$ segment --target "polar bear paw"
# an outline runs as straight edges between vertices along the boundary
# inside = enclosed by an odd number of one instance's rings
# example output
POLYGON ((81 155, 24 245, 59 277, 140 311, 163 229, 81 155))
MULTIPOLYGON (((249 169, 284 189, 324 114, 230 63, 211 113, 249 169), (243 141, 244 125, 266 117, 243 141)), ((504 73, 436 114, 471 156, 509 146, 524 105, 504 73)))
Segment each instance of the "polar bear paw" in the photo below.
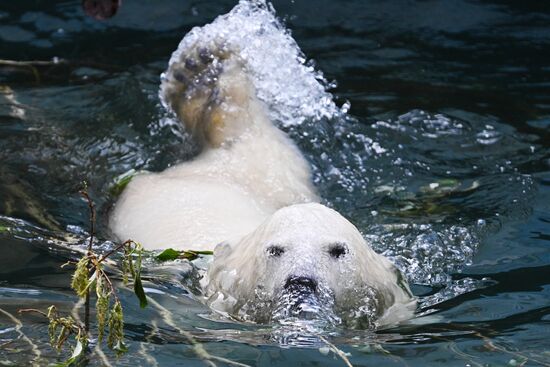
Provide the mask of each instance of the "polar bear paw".
POLYGON ((206 142, 212 145, 219 145, 224 139, 224 124, 229 120, 222 109, 222 104, 226 113, 233 107, 237 107, 247 99, 241 97, 244 95, 248 96, 247 80, 244 70, 243 63, 236 51, 231 49, 226 45, 212 41, 208 43, 198 43, 179 54, 179 59, 172 60, 167 71, 164 76, 161 88, 161 94, 165 103, 177 116, 187 129, 200 144, 206 142))
POLYGON ((175 90, 169 92, 178 92, 179 96, 191 97, 198 92, 203 92, 213 87, 216 81, 217 76, 221 73, 223 61, 229 57, 230 53, 225 47, 212 43, 206 45, 202 44, 191 47, 189 51, 180 53, 179 60, 171 63, 167 72, 167 80, 164 82, 174 83, 175 90))

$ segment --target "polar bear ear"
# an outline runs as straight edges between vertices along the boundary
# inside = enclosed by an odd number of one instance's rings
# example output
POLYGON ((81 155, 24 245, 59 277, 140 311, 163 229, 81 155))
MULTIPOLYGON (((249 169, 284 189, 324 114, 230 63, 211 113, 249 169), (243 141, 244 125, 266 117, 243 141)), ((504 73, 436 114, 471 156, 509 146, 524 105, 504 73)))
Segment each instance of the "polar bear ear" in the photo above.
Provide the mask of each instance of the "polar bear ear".
POLYGON ((227 242, 222 242, 217 245, 214 249, 214 256, 217 258, 221 258, 229 256, 232 252, 233 251, 233 247, 230 243, 230 242, 225 241, 227 242))

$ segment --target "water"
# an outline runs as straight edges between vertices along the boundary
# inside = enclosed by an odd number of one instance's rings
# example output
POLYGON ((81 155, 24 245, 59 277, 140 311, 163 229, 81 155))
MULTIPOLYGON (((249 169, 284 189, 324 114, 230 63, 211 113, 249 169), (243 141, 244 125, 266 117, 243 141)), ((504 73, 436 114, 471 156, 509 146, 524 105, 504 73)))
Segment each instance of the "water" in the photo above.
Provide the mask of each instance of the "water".
MULTIPOLYGON (((250 46, 248 57, 263 99, 270 103, 273 119, 295 140, 314 169, 314 181, 324 202, 352 220, 378 250, 391 258, 407 275, 426 315, 418 324, 374 332, 337 328, 319 329, 305 322, 302 328, 245 324, 213 314, 190 294, 189 267, 146 264, 145 287, 156 304, 142 311, 130 290, 121 292, 127 322, 125 331, 131 352, 117 360, 107 351, 107 356, 115 365, 203 365, 182 331, 189 330, 208 352, 250 365, 333 365, 342 363, 316 335, 320 334, 348 354, 353 365, 550 365, 549 322, 550 123, 549 60, 546 51, 550 43, 550 9, 542 2, 463 1, 429 2, 326 1, 310 2, 276 1, 273 5, 289 32, 269 21, 249 42, 238 41, 244 30, 258 26, 253 20, 238 28, 227 27, 232 39, 250 46), (252 42, 266 36, 279 58, 267 59, 261 55, 266 46, 252 42), (305 65, 279 61, 304 58, 305 65), (320 86, 333 86, 329 95, 320 86)), ((18 307, 44 308, 53 303, 69 313, 75 300, 68 286, 69 270, 59 268, 87 238, 87 206, 76 193, 85 178, 98 208, 101 245, 109 249, 106 219, 112 200, 109 189, 114 177, 131 169, 161 170, 195 154, 190 140, 162 107, 158 97, 159 76, 183 36, 195 25, 203 25, 234 8, 233 1, 163 2, 124 2, 115 18, 100 23, 82 14, 80 2, 6 2, 0 6, 0 56, 11 60, 62 60, 56 64, 32 68, 0 66, 0 308, 16 317, 18 307)), ((27 365, 39 354, 40 366, 61 358, 49 348, 45 321, 35 316, 21 316, 21 328, 6 313, 0 313, 0 350, 3 364, 27 365), (23 334, 36 344, 32 349, 23 334)))

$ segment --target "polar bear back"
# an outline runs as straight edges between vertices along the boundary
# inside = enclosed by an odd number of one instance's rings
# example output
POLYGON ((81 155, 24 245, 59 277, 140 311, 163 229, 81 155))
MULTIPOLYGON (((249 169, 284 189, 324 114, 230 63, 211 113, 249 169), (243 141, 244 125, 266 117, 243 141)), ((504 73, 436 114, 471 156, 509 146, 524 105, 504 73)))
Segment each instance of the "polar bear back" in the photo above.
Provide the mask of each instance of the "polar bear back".
POLYGON ((209 250, 220 242, 244 235, 256 228, 269 214, 265 207, 259 204, 242 188, 229 182, 202 177, 173 178, 161 173, 159 174, 145 174, 137 176, 127 188, 117 204, 117 209, 111 217, 111 228, 120 236, 127 235, 140 242, 148 249, 158 249, 171 247, 184 249, 209 250))
POLYGON ((280 208, 297 203, 314 202, 319 200, 311 183, 309 166, 291 140, 267 120, 262 106, 257 102, 256 106, 247 108, 247 119, 251 113, 255 118, 249 120, 240 137, 220 148, 207 149, 195 158, 172 167, 160 173, 141 174, 133 178, 118 200, 111 215, 109 226, 114 234, 122 241, 132 239, 141 243, 146 249, 157 249, 171 247, 182 249, 213 250, 218 243, 242 237, 252 231, 266 218, 280 208))

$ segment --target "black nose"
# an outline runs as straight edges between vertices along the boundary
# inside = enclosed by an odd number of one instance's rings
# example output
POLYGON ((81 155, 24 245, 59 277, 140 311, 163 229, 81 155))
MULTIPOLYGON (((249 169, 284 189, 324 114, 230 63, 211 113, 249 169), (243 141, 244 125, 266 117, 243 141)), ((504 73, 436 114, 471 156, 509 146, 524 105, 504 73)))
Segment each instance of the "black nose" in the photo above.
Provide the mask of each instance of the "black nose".
POLYGON ((317 282, 313 279, 308 277, 302 276, 290 276, 286 281, 285 285, 285 289, 308 290, 314 293, 317 289, 317 282))

